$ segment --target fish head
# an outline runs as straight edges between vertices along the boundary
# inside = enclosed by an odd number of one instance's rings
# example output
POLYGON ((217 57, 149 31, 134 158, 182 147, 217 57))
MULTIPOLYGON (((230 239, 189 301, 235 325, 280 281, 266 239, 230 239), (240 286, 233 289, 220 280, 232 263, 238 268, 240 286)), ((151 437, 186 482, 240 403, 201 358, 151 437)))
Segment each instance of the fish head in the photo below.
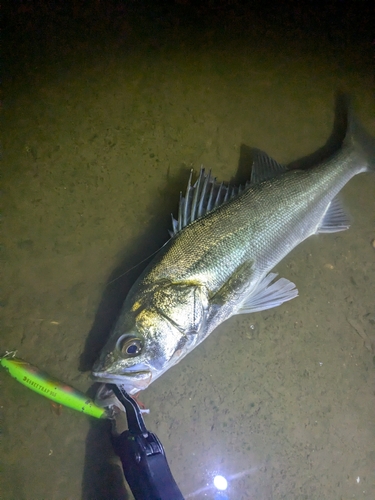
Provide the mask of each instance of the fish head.
POLYGON ((205 328, 206 323, 205 319, 208 306, 207 290, 194 282, 176 284, 170 283, 152 288, 152 294, 142 293, 141 299, 129 297, 110 337, 93 369, 93 377, 99 381, 120 385, 130 394, 146 389, 153 381, 178 362, 200 342, 201 334, 205 328))
POLYGON ((137 314, 133 321, 118 322, 113 333, 102 351, 100 357, 93 367, 93 377, 98 381, 120 385, 131 395, 147 388, 151 383, 169 368, 178 362, 184 354, 187 337, 180 331, 176 325, 157 310, 152 309, 144 309, 137 314))

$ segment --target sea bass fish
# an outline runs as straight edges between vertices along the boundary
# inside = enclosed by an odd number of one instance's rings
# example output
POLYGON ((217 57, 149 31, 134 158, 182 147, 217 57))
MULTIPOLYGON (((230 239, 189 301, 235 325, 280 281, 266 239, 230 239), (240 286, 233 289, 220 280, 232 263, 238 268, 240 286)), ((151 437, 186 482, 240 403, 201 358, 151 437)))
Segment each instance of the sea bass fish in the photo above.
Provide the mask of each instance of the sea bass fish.
POLYGON ((297 296, 298 292, 294 284, 284 278, 276 279, 276 274, 270 272, 293 248, 310 236, 319 233, 331 233, 348 229, 349 220, 337 197, 338 193, 352 177, 362 172, 375 171, 375 139, 366 132, 349 110, 347 114, 346 134, 340 146, 325 160, 307 169, 289 170, 259 150, 255 150, 250 181, 242 187, 228 187, 219 183, 202 169, 194 186, 190 178, 185 197, 180 196, 178 219, 173 219, 171 238, 158 252, 130 290, 110 337, 93 369, 94 379, 121 385, 130 395, 143 390, 197 346, 219 325, 235 314, 250 313, 275 307, 297 296))

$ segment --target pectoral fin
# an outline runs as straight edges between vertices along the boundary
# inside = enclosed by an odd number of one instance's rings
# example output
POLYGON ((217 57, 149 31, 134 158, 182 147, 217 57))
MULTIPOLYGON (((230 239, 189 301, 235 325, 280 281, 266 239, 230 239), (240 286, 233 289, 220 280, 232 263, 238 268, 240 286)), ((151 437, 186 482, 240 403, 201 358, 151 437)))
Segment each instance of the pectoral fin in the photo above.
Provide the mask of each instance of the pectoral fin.
POLYGON ((279 306, 284 302, 288 301, 298 296, 298 291, 295 284, 285 278, 281 278, 276 281, 272 282, 276 277, 278 273, 270 273, 264 277, 253 291, 249 297, 245 299, 235 314, 253 313, 279 306))

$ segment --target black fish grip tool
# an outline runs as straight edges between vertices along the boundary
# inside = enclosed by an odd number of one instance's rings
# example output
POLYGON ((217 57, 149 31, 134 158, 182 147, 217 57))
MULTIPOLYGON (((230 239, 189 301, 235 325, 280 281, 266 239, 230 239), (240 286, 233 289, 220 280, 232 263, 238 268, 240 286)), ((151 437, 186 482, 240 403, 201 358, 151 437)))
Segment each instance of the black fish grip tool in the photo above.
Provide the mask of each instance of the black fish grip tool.
POLYGON ((125 477, 136 500, 185 500, 182 495, 173 477, 168 464, 163 446, 157 436, 146 429, 141 411, 136 401, 119 386, 111 384, 107 384, 113 391, 115 395, 125 408, 128 425, 128 429, 118 434, 117 430, 116 413, 114 417, 114 432, 112 436, 112 444, 121 461, 125 477))

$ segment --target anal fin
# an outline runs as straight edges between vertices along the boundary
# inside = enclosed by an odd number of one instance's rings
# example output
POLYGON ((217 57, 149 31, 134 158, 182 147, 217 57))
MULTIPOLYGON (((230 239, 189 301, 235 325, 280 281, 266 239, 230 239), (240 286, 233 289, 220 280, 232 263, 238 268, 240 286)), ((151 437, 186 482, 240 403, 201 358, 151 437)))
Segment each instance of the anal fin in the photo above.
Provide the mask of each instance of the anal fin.
POLYGON ((336 196, 329 204, 325 213, 315 233, 332 233, 342 231, 348 229, 350 226, 350 219, 343 208, 340 200, 336 196))

